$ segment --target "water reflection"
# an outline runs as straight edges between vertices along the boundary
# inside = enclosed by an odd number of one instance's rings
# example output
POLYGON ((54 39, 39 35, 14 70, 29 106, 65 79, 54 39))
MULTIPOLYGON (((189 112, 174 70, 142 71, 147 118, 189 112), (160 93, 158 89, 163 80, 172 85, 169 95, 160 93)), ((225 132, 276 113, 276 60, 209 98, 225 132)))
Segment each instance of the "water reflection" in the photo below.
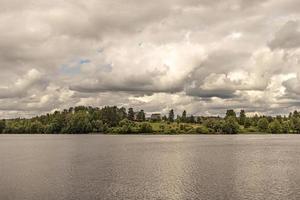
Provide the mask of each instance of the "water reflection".
POLYGON ((0 135, 0 199, 131 199, 284 199, 300 199, 300 173, 298 169, 300 158, 300 139, 299 135, 265 136, 137 136, 108 136, 102 135, 60 136, 24 135, 20 136, 8 135, 0 135))

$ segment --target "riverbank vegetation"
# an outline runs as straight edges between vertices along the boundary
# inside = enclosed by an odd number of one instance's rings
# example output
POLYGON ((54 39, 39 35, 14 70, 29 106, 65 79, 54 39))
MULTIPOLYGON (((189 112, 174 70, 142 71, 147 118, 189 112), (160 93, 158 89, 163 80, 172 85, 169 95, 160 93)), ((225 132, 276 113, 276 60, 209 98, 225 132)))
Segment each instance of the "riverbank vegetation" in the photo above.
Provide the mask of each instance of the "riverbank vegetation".
POLYGON ((234 110, 227 110, 225 117, 209 117, 188 115, 185 110, 182 114, 175 117, 174 110, 170 110, 168 115, 160 117, 160 114, 156 114, 154 118, 147 118, 146 113, 142 110, 136 112, 130 107, 128 111, 124 108, 119 108, 115 106, 99 108, 79 106, 74 108, 72 107, 67 110, 57 111, 53 113, 26 119, 17 118, 15 119, 4 119, 0 120, 0 133, 26 133, 35 134, 39 133, 52 134, 72 134, 95 133, 118 134, 138 134, 142 133, 157 134, 226 134, 249 133, 300 133, 300 112, 295 111, 287 116, 261 116, 255 115, 251 117, 247 116, 244 110, 241 110, 238 115, 234 110))

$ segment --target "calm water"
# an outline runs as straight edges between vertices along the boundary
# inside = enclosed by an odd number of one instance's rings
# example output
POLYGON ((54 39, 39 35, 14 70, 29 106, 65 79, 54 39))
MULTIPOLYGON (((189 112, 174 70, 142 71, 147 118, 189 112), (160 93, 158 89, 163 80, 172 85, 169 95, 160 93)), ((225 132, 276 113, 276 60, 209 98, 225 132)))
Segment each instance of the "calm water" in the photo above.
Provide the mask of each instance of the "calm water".
POLYGON ((94 135, 0 135, 0 200, 25 200, 98 199, 198 199, 238 199, 300 199, 300 135, 250 135, 228 136, 116 136, 94 135))

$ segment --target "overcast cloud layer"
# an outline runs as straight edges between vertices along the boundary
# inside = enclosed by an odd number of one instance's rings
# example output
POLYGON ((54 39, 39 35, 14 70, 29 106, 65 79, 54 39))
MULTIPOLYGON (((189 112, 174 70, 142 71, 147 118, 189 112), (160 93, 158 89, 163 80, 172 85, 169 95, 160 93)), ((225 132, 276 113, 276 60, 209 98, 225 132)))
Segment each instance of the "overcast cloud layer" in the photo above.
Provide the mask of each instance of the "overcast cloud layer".
POLYGON ((226 108, 243 109, 251 113, 258 112, 264 114, 285 114, 300 107, 300 0, 294 0, 166 0, 162 1, 130 0, 50 0, 0 0, 0 114, 1 118, 21 116, 26 117, 79 105, 103 106, 108 105, 142 108, 147 112, 166 112, 173 107, 179 113, 185 109, 190 113, 196 115, 212 115, 223 114, 226 108))

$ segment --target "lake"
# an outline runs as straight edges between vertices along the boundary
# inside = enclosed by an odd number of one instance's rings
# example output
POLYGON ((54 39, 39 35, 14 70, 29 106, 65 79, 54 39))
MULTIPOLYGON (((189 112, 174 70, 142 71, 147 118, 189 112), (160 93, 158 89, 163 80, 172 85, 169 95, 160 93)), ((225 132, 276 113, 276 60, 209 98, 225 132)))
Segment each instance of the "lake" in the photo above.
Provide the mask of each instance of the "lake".
POLYGON ((0 135, 0 200, 60 200, 129 199, 203 199, 207 200, 226 199, 234 200, 249 199, 260 200, 267 199, 300 199, 300 135, 189 135, 167 136, 143 135, 28 135, 0 135))

